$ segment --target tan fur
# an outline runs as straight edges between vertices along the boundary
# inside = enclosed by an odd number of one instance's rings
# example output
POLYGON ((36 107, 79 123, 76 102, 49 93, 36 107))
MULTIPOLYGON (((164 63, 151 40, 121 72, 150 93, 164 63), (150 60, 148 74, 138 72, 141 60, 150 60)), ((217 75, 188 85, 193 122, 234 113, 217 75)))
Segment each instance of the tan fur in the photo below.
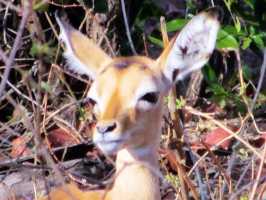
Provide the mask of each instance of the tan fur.
MULTIPOLYGON (((75 71, 83 73, 85 65, 88 69, 87 75, 95 74, 94 81, 89 92, 88 96, 96 102, 97 127, 115 127, 103 133, 96 128, 93 134, 93 141, 106 153, 117 153, 116 168, 116 177, 113 187, 106 194, 105 200, 161 200, 158 174, 159 170, 157 150, 159 145, 163 104, 164 98, 176 79, 175 72, 180 69, 186 72, 187 65, 191 64, 197 69, 203 66, 208 61, 204 56, 211 53, 215 45, 215 41, 219 25, 217 19, 217 15, 210 11, 211 14, 202 13, 194 18, 185 28, 185 32, 180 32, 181 36, 176 36, 165 49, 159 58, 155 61, 149 58, 140 56, 113 58, 109 58, 104 52, 83 35, 62 22, 58 19, 63 36, 62 38, 67 44, 67 56, 70 65, 78 68, 75 71), (152 98, 158 94, 158 101, 144 98, 152 94, 152 98), (198 27, 193 31, 194 26, 198 21, 202 27, 198 27), (202 39, 207 43, 202 45, 197 42, 202 39), (77 61, 81 66, 79 66, 71 61, 77 61), (176 58, 182 59, 175 63, 176 58), (181 37, 180 41, 176 40, 181 37), (215 38, 207 38, 210 36, 215 38)), ((63 191, 62 187, 54 189, 50 194, 51 200, 56 200, 71 199, 69 193, 78 200, 97 200, 102 199, 102 195, 104 191, 89 192, 80 190, 74 183, 66 185, 68 193, 63 191)))
POLYGON ((75 53, 78 58, 79 59, 83 61, 85 65, 89 66, 93 69, 90 70, 96 71, 103 65, 111 60, 108 55, 104 52, 98 47, 89 39, 83 35, 76 31, 72 31, 70 34, 73 49, 75 53), (89 55, 88 57, 88 54, 93 54, 94 59, 91 59, 89 55))

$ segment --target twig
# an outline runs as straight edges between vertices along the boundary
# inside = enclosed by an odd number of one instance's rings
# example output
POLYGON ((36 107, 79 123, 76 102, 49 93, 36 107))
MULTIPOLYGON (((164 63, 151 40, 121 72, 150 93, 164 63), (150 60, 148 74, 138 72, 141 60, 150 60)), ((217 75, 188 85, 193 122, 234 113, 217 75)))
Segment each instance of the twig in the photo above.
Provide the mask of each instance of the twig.
POLYGON ((248 171, 251 166, 252 160, 253 159, 255 158, 254 154, 251 159, 247 165, 245 167, 242 173, 237 182, 235 186, 235 189, 237 189, 240 185, 242 182, 242 181, 247 174, 248 171))
MULTIPOLYGON (((252 112, 256 102, 257 96, 259 93, 261 86, 261 85, 257 87, 256 92, 256 94, 253 99, 252 105, 250 106, 248 102, 247 98, 245 94, 246 86, 244 80, 242 67, 241 63, 240 54, 239 50, 236 50, 235 52, 237 63, 239 75, 240 87, 240 95, 242 98, 246 106, 247 110, 248 113, 247 118, 251 117, 256 128, 256 123, 253 115, 252 112)), ((233 152, 233 153, 229 161, 228 160, 228 165, 227 174, 230 175, 232 171, 233 167, 236 163, 236 157, 237 157, 235 152, 233 152)), ((260 77, 260 80, 264 77, 263 68, 265 73, 265 55, 264 57, 264 61, 262 67, 262 73, 260 77)), ((239 132, 239 138, 244 134, 245 126, 242 126, 242 127, 239 132)), ((233 149, 235 149, 239 146, 241 141, 239 140, 238 140, 233 149)), ((224 183, 223 188, 223 193, 224 193, 226 189, 226 185, 224 183)), ((263 159, 262 162, 264 162, 263 159)))
MULTIPOLYGON (((262 155, 253 147, 246 141, 238 135, 236 134, 239 132, 235 133, 224 125, 209 115, 196 110, 195 109, 188 106, 186 106, 185 109, 189 112, 195 115, 197 115, 205 118, 206 119, 210 120, 219 127, 223 128, 226 131, 233 137, 239 141, 252 151, 254 154, 262 160, 264 159, 262 155)), ((227 138, 229 138, 228 136, 227 138)))
MULTIPOLYGON (((185 170, 182 164, 177 163, 180 162, 184 159, 184 153, 182 150, 182 144, 178 142, 178 144, 176 144, 176 149, 174 155, 175 159, 174 159, 177 164, 176 167, 180 183, 181 198, 185 200, 189 200, 188 193, 188 186, 190 186, 192 193, 195 198, 195 199, 199 199, 197 194, 193 188, 192 184, 189 184, 189 180, 186 176, 185 170)), ((172 135, 176 134, 175 135, 175 137, 178 141, 182 141, 181 140, 182 135, 184 135, 183 130, 183 125, 178 112, 176 109, 175 103, 177 95, 176 96, 176 91, 175 87, 172 87, 169 94, 169 98, 168 107, 170 115, 171 120, 173 125, 173 130, 172 135)), ((167 32, 166 27, 165 20, 162 16, 160 19, 161 28, 161 32, 163 40, 164 48, 167 48, 169 45, 169 41, 167 32)))
POLYGON ((252 103, 250 107, 251 112, 253 110, 258 96, 261 89, 264 78, 266 67, 266 49, 264 49, 264 56, 263 63, 261 67, 260 76, 257 88, 255 94, 253 98, 252 103))
POLYGON ((4 51, 0 48, 0 56, 3 61, 4 61, 5 65, 6 65, 6 64, 8 60, 8 59, 4 51))
MULTIPOLYGON (((230 200, 236 200, 234 199, 238 200, 240 198, 237 198, 241 193, 249 188, 254 182, 255 181, 252 181, 248 183, 247 184, 237 191, 234 191, 234 193, 232 193, 229 199, 230 200)), ((266 179, 266 176, 264 176, 259 179, 259 183, 265 183, 266 179)))
MULTIPOLYGON (((67 150, 68 148, 68 152, 78 150, 80 154, 79 154, 78 158, 76 155, 75 159, 84 157, 87 151, 91 150, 93 148, 93 144, 92 142, 88 142, 88 143, 85 144, 85 143, 70 145, 52 148, 51 150, 53 154, 59 157, 62 157, 59 155, 62 155, 66 148, 67 150), (83 148, 84 148, 84 150, 80 150, 83 148)), ((32 159, 33 161, 35 155, 32 154, 32 155, 23 156, 16 158, 9 159, 3 160, 0 161, 0 168, 9 167, 14 167, 22 165, 22 163, 27 162, 32 162, 32 159)), ((40 155, 42 155, 46 150, 42 148, 38 153, 40 155)), ((69 158, 71 159, 67 159, 67 160, 71 160, 74 158, 69 158)), ((37 165, 36 167, 38 167, 37 165)), ((49 169, 51 169, 50 167, 49 169)))
POLYGON ((264 143, 263 158, 265 158, 261 160, 259 168, 256 179, 253 186, 251 194, 249 198, 251 200, 253 200, 255 196, 257 187, 258 187, 259 182, 262 172, 264 164, 264 160, 266 157, 266 143, 264 143))
POLYGON ((23 14, 21 22, 19 26, 19 27, 15 41, 9 57, 6 63, 6 68, 3 75, 3 78, 0 85, 0 97, 3 95, 5 88, 6 83, 8 79, 10 71, 12 67, 13 62, 17 51, 19 47, 21 42, 21 38, 23 33, 24 28, 27 22, 29 16, 30 16, 32 4, 32 0, 27 3, 25 1, 25 5, 23 14))
POLYGON ((64 8, 71 8, 82 7, 82 5, 76 4, 72 3, 74 4, 70 4, 64 5, 66 4, 60 4, 56 3, 53 1, 48 1, 49 4, 59 7, 64 8))
POLYGON ((134 55, 137 55, 137 53, 133 43, 132 40, 129 28, 127 17, 125 8, 125 4, 124 0, 121 0, 121 4, 123 17, 126 31, 126 33, 130 46, 131 50, 134 55))
POLYGON ((1 3, 7 6, 13 10, 14 10, 18 13, 21 13, 22 9, 21 8, 14 5, 15 4, 10 3, 10 0, 5 1, 7 0, 0 0, 0 4, 1 3))
MULTIPOLYGON (((27 100, 37 106, 41 107, 41 105, 40 105, 34 100, 29 97, 23 93, 15 86, 10 82, 7 80, 7 82, 6 82, 14 91, 15 92, 23 98, 27 100)), ((0 98, 0 101, 3 101, 1 100, 5 98, 2 98, 3 96, 0 98)), ((3 76, 0 75, 1 79, 3 76)))
POLYGON ((6 29, 7 21, 9 10, 10 5, 12 3, 9 3, 9 5, 6 6, 4 15, 2 24, 3 28, 3 43, 7 46, 9 47, 7 40, 7 34, 6 29))

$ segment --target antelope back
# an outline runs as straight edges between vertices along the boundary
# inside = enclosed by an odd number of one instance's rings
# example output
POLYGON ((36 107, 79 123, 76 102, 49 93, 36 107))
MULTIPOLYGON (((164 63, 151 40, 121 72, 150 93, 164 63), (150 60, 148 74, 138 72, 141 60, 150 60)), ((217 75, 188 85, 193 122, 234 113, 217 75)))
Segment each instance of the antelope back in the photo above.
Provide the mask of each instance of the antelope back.
POLYGON ((219 26, 217 9, 211 9, 194 16, 178 35, 173 38, 168 46, 157 60, 153 60, 147 57, 140 56, 111 58, 89 39, 66 23, 57 18, 58 23, 61 31, 60 38, 65 44, 66 49, 64 55, 68 62, 69 67, 76 72, 87 75, 94 80, 94 81, 89 91, 88 96, 95 105, 95 113, 98 121, 94 131, 93 138, 94 142, 107 154, 116 152, 122 148, 141 149, 156 144, 155 140, 159 139, 161 112, 163 101, 169 90, 176 81, 181 79, 194 70, 201 68, 208 60, 214 48, 219 26))

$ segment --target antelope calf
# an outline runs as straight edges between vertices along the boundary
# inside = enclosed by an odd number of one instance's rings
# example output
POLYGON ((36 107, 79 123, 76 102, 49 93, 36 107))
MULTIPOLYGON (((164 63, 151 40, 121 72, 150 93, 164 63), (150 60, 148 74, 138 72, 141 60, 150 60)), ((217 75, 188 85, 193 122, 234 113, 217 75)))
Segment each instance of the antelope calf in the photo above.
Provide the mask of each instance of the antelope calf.
POLYGON ((59 19, 57 19, 61 31, 60 36, 61 40, 65 43, 66 49, 64 55, 68 62, 69 68, 78 73, 87 75, 94 80, 88 93, 88 97, 94 104, 94 111, 97 119, 97 123, 93 134, 93 142, 106 154, 117 154, 116 167, 117 172, 115 181, 111 189, 104 196, 105 191, 82 191, 73 183, 67 184, 63 187, 59 187, 52 190, 49 195, 50 199, 55 200, 68 200, 72 199, 85 200, 96 200, 100 199, 111 200, 161 200, 160 194, 159 179, 155 171, 159 170, 157 150, 159 145, 164 98, 175 83, 194 70, 200 69, 208 60, 214 49, 219 26, 217 10, 213 8, 194 16, 183 29, 180 33, 175 36, 161 54, 158 59, 154 60, 144 56, 121 57, 111 58, 100 48, 84 35, 59 19))

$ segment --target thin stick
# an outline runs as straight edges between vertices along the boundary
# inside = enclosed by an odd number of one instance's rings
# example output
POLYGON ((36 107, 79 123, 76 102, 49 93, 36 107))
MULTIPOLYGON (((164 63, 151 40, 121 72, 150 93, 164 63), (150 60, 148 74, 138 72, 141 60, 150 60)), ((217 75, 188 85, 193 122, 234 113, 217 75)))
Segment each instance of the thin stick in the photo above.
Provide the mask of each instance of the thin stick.
POLYGON ((263 63, 261 67, 260 76, 257 88, 255 94, 253 98, 252 103, 250 107, 251 113, 254 107, 258 96, 261 89, 264 78, 266 67, 266 49, 264 49, 264 56, 263 63))
POLYGON ((253 186, 251 194, 249 198, 251 200, 253 200, 255 198, 256 190, 258 186, 260 178, 261 177, 264 163, 264 160, 266 156, 266 142, 264 145, 263 155, 263 159, 261 160, 259 168, 255 182, 253 186))
POLYGON ((0 4, 1 3, 7 6, 13 10, 14 10, 18 13, 21 13, 22 8, 21 10, 21 8, 14 5, 15 4, 10 3, 10 0, 0 0, 0 4))
POLYGON ((254 148, 251 145, 238 135, 224 125, 218 121, 216 120, 206 113, 203 113, 194 109, 194 108, 187 106, 186 105, 185 109, 192 114, 200 116, 205 118, 206 119, 210 120, 219 127, 223 128, 226 131, 233 137, 239 141, 252 151, 254 154, 262 160, 264 159, 262 155, 254 148))
MULTIPOLYGON (((188 194, 188 187, 190 187, 195 200, 199 198, 195 190, 193 190, 193 186, 194 185, 190 184, 189 180, 186 176, 185 170, 183 166, 183 165, 178 163, 179 160, 179 162, 184 158, 182 149, 181 144, 177 145, 177 149, 175 152, 175 161, 180 165, 176 165, 179 179, 180 179, 180 183, 181 187, 180 187, 182 199, 184 200, 188 200, 189 199, 188 194)), ((172 87, 169 94, 169 99, 168 106, 170 114, 171 120, 173 121, 174 127, 174 131, 178 140, 181 140, 181 136, 183 135, 182 122, 180 119, 179 113, 176 110, 175 104, 176 98, 177 97, 175 87, 172 87)), ((161 32, 163 40, 164 48, 167 48, 169 45, 169 41, 167 32, 166 27, 166 25, 164 17, 160 17, 161 32)))
POLYGON ((126 33, 130 46, 131 50, 134 55, 137 55, 137 53, 133 43, 132 40, 129 28, 127 17, 126 13, 124 0, 121 0, 121 4, 123 17, 126 31, 126 33))
POLYGON ((3 95, 5 88, 6 83, 8 79, 10 71, 12 67, 16 53, 20 45, 23 32, 25 26, 27 22, 29 16, 30 16, 32 4, 32 0, 27 3, 25 1, 25 5, 23 14, 21 22, 19 26, 19 27, 15 41, 9 57, 6 63, 6 68, 3 75, 3 78, 0 85, 0 97, 3 95))

